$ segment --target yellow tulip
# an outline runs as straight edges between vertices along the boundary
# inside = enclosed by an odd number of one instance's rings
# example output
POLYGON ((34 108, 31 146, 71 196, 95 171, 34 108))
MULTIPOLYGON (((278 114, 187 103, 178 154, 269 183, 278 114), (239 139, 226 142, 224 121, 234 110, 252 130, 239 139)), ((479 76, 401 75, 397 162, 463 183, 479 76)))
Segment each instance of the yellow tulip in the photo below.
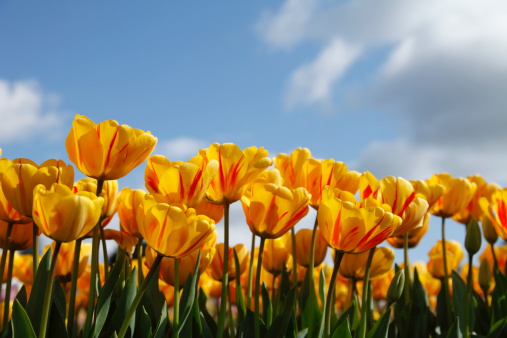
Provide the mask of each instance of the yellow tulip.
POLYGON ((74 168, 70 165, 66 165, 64 161, 60 160, 48 160, 39 165, 28 159, 15 159, 12 166, 5 170, 2 176, 2 189, 8 202, 20 213, 25 216, 32 218, 32 210, 34 198, 34 189, 38 184, 42 184, 46 189, 50 189, 53 183, 57 183, 62 184, 70 188, 73 186, 74 178, 74 168))
MULTIPOLYGON (((363 280, 369 254, 369 250, 360 254, 346 254, 344 255, 339 268, 339 274, 345 278, 349 279, 358 280, 363 280)), ((395 255, 393 250, 387 247, 379 247, 375 249, 371 266, 369 278, 372 279, 380 277, 391 270, 395 255)))
MULTIPOLYGON (((424 217, 422 222, 422 226, 414 229, 408 232, 408 248, 412 248, 417 246, 422 238, 426 233, 428 231, 429 227, 430 214, 426 213, 425 217, 424 217)), ((397 236, 393 236, 387 239, 388 243, 395 248, 404 248, 404 234, 397 236)))
MULTIPOLYGON (((74 262, 74 258, 76 243, 76 241, 72 241, 67 243, 62 243, 55 267, 55 277, 59 277, 61 281, 70 282, 74 262)), ((78 273, 77 275, 78 279, 84 272, 88 263, 88 260, 91 255, 92 247, 92 243, 83 243, 80 250, 79 255, 78 273)), ((54 252, 55 246, 55 241, 51 245, 47 245, 44 249, 44 253, 51 247, 54 252)))
MULTIPOLYGON (((12 226, 11 233, 9 239, 9 245, 7 249, 12 250, 24 250, 32 246, 33 240, 33 230, 32 224, 13 224, 12 226)), ((5 243, 8 224, 0 219, 0 248, 4 248, 5 243)))
POLYGON ((216 224, 220 222, 224 215, 224 206, 210 203, 206 198, 202 198, 199 204, 195 206, 196 213, 199 215, 204 215, 212 219, 215 223, 216 224))
POLYGON ((323 236, 331 247, 345 253, 359 253, 370 249, 376 246, 392 235, 393 231, 401 224, 401 218, 386 210, 384 208, 390 209, 386 204, 381 206, 379 202, 373 199, 367 199, 358 205, 335 198, 322 202, 317 214, 317 222, 323 236))
POLYGON ((302 187, 304 174, 303 170, 303 166, 307 159, 312 157, 310 150, 306 148, 297 148, 289 155, 282 153, 276 156, 275 161, 275 166, 280 172, 283 179, 283 185, 291 189, 302 187))
POLYGON ((141 235, 152 248, 161 255, 166 257, 181 258, 195 250, 213 237, 215 226, 214 221, 208 217, 203 215, 197 215, 194 208, 187 208, 183 205, 179 206, 162 203, 158 203, 153 195, 147 194, 137 213, 137 221, 141 235))
POLYGON ((446 189, 444 185, 436 183, 430 185, 427 181, 419 180, 412 180, 410 182, 414 188, 414 189, 418 195, 426 199, 429 205, 429 209, 435 204, 444 193, 446 189))
POLYGON ((380 182, 380 186, 381 186, 378 198, 381 202, 390 206, 393 214, 400 216, 402 220, 401 225, 394 230, 392 236, 399 236, 418 227, 422 226, 422 220, 428 209, 428 203, 424 198, 416 196, 415 190, 410 182, 400 177, 396 178, 392 176, 384 177, 380 182))
MULTIPOLYGON (((295 234, 296 248, 296 260, 298 264, 306 268, 310 267, 310 257, 311 243, 313 232, 311 229, 301 229, 295 234)), ((322 235, 320 230, 316 228, 317 234, 315 247, 314 260, 314 266, 316 267, 320 265, 324 260, 326 256, 327 252, 328 243, 322 235)), ((290 253, 292 253, 292 240, 288 240, 286 244, 290 253)))
POLYGON ((367 198, 376 198, 380 190, 380 182, 371 172, 367 171, 362 173, 360 177, 359 184, 359 197, 361 201, 367 198))
POLYGON ((433 175, 428 181, 429 185, 441 184, 446 188, 444 193, 437 201, 429 211, 436 216, 442 217, 444 218, 453 216, 462 210, 466 208, 466 207, 472 199, 477 189, 477 185, 465 178, 454 178, 450 175, 446 173, 433 175))
POLYGON ((104 229, 104 238, 107 240, 114 240, 120 248, 125 250, 127 254, 132 255, 134 251, 135 247, 138 243, 138 239, 129 233, 125 231, 120 231, 112 229, 104 229))
POLYGON ((205 195, 211 203, 224 205, 233 203, 241 198, 251 182, 267 168, 272 164, 272 160, 267 157, 268 153, 264 148, 251 147, 247 148, 243 151, 236 145, 231 143, 222 144, 214 143, 206 149, 202 149, 199 153, 207 162, 214 160, 218 161, 219 165, 218 172, 213 179, 205 195))
POLYGON ((74 194, 71 189, 64 185, 55 183, 48 191, 44 185, 37 185, 34 190, 33 213, 34 222, 38 225, 43 234, 59 242, 68 242, 73 241, 86 235, 96 225, 99 220, 103 201, 103 197, 97 197, 92 193, 84 191, 78 192, 74 194))
POLYGON ((157 138, 150 133, 124 125, 119 125, 115 120, 109 120, 96 124, 88 118, 80 115, 76 115, 69 133, 66 140, 66 147, 69 158, 78 168, 84 175, 100 180, 114 180, 125 176, 133 169, 146 160, 153 150, 157 142, 157 138))
POLYGON ((507 188, 496 191, 489 199, 485 197, 480 198, 479 202, 481 207, 485 214, 491 222, 497 233, 502 239, 507 240, 507 188))
MULTIPOLYGON (((104 203, 102 207, 101 213, 102 227, 106 226, 110 221, 116 212, 117 205, 118 191, 118 180, 108 180, 103 183, 103 187, 100 196, 104 198, 104 203)), ((96 194, 97 190, 97 180, 90 177, 86 177, 74 183, 74 192, 81 191, 87 191, 96 194)))
MULTIPOLYGON (((233 250, 235 250, 237 255, 240 266, 240 275, 246 270, 250 256, 248 250, 244 244, 238 244, 233 247, 229 247, 228 264, 228 280, 231 281, 235 279, 237 274, 233 250)), ((224 243, 220 243, 215 245, 216 253, 213 258, 208 268, 208 272, 209 276, 216 280, 221 282, 223 277, 224 255, 224 243)))
POLYGON ((290 233, 285 236, 280 238, 269 239, 265 241, 265 246, 262 255, 262 267, 271 274, 277 276, 281 274, 284 264, 288 270, 292 270, 292 258, 291 253, 288 248, 286 243, 291 240, 290 237, 290 233))
POLYGON ((1 178, 3 174, 13 163, 13 162, 5 158, 0 158, 0 219, 6 222, 21 223, 25 224, 31 222, 31 219, 20 214, 7 200, 3 191, 1 183, 2 179, 1 178))
MULTIPOLYGON (((429 254, 429 261, 427 265, 429 273, 435 278, 444 278, 444 266, 442 245, 442 241, 440 239, 435 246, 430 250, 429 254)), ((450 277, 453 270, 457 270, 460 263, 464 256, 461 246, 457 241, 451 240, 446 240, 447 272, 446 276, 450 277)))
POLYGON ((251 197, 243 196, 242 201, 243 209, 245 213, 247 223, 254 234, 263 238, 276 238, 282 236, 288 231, 302 218, 309 212, 308 203, 311 197, 304 188, 297 188, 292 191, 285 187, 276 185, 271 183, 258 183, 251 186, 251 197))
POLYGON ((34 284, 33 268, 33 254, 25 254, 21 255, 16 253, 14 257, 13 272, 13 277, 15 277, 24 284, 27 288, 34 284))
POLYGON ((146 192, 140 189, 123 188, 120 193, 118 198, 117 205, 117 210, 120 222, 120 225, 123 230, 138 238, 142 238, 137 221, 137 213, 140 205, 143 203, 146 192))
POLYGON ((202 156, 193 157, 189 162, 171 162, 163 156, 156 155, 149 158, 147 164, 145 172, 145 177, 146 187, 149 192, 161 194, 167 197, 169 204, 180 203, 193 208, 201 201, 212 180, 217 173, 218 165, 218 161, 212 160, 206 163, 202 156))
POLYGON ((381 275, 371 281, 372 289, 372 298, 377 301, 382 300, 387 300, 387 295, 389 287, 395 275, 394 269, 390 269, 387 273, 381 275))
MULTIPOLYGON (((505 268, 507 264, 507 245, 497 246, 499 245, 495 246, 494 247, 495 255, 497 259, 499 271, 505 271, 505 268)), ((479 261, 482 261, 484 259, 488 260, 488 262, 492 272, 495 265, 494 258, 491 250, 491 246, 487 245, 484 249, 483 253, 479 256, 479 261)))

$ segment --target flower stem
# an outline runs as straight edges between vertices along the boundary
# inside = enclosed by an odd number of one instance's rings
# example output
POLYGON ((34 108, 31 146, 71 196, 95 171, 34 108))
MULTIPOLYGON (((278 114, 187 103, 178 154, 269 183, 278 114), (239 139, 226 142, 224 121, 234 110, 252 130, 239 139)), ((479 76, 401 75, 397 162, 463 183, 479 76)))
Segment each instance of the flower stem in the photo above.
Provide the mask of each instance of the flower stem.
POLYGON ((258 254, 257 269, 256 275, 255 294, 255 305, 254 326, 255 338, 260 338, 260 298, 259 300, 260 292, 260 279, 262 264, 262 254, 264 249, 265 239, 261 237, 259 250, 258 254))
POLYGON ((162 255, 158 254, 153 263, 153 264, 148 273, 136 296, 131 304, 118 334, 118 338, 123 338, 125 335, 129 326, 131 318, 132 318, 143 295, 148 286, 151 279, 161 262, 163 257, 162 255))
POLYGON ((255 239, 256 237, 254 233, 252 233, 251 248, 250 254, 249 271, 249 275, 247 293, 247 304, 248 308, 251 308, 252 285, 253 281, 253 269, 254 261, 255 243, 255 239))
POLYGON ((109 272, 109 261, 108 256, 107 247, 106 243, 104 230, 102 225, 102 221, 100 221, 100 227, 99 225, 101 243, 102 245, 103 254, 104 264, 104 269, 106 278, 109 272))
POLYGON ((410 275, 410 264, 409 260, 408 243, 408 232, 405 232, 404 235, 404 265, 405 281, 404 290, 405 296, 405 300, 406 304, 410 303, 411 296, 411 292, 410 292, 412 285, 411 286, 412 283, 410 275))
MULTIPOLYGON (((13 222, 8 222, 8 226, 7 226, 4 244, 1 260, 0 265, 0 275, 3 279, 6 264, 7 260, 7 254, 9 246, 10 238, 13 226, 13 222)), ((1 292, 3 283, 0 283, 0 294, 1 292)))
POLYGON ((58 254, 61 246, 61 242, 55 242, 55 249, 53 253, 50 269, 48 275, 46 284, 45 295, 42 312, 41 323, 39 334, 39 338, 45 338, 47 331, 47 326, 49 319, 49 314, 51 306, 53 289, 53 285, 55 268, 57 261, 58 254))
POLYGON ((14 260, 14 256, 15 250, 9 250, 9 255, 8 272, 6 288, 4 304, 4 314, 3 323, 4 323, 3 327, 5 328, 9 320, 10 300, 10 296, 12 280, 12 276, 14 260))
MULTIPOLYGON (((89 337, 93 318, 94 314, 95 300, 97 284, 98 262, 99 240, 99 227, 101 226, 101 222, 99 221, 93 230, 93 232, 91 262, 90 285, 88 306, 86 320, 84 330, 84 337, 89 337)), ((101 195, 103 186, 104 184, 104 180, 97 180, 97 188, 96 195, 99 196, 101 195)))
POLYGON ((314 227, 313 229, 311 246, 310 255, 310 259, 309 268, 311 272, 312 276, 312 280, 313 282, 314 272, 314 268, 315 262, 314 258, 316 242, 317 234, 317 227, 318 225, 317 216, 314 223, 314 227))
POLYGON ((77 239, 75 245, 74 258, 71 277, 71 283, 69 301, 69 306, 67 324, 67 330, 69 337, 73 336, 74 325, 75 319, 74 317, 76 292, 77 286, 77 278, 79 267, 79 262, 82 239, 77 239))
POLYGON ((472 265, 473 255, 469 255, 469 261, 467 281, 466 297, 465 302, 465 322, 464 333, 463 337, 469 337, 469 306, 472 295, 472 278, 473 274, 472 271, 473 267, 472 265))
POLYGON ((444 277, 443 284, 445 296, 445 304, 446 310, 447 320, 448 324, 452 319, 451 301, 449 288, 448 281, 449 276, 448 275, 447 253, 446 251, 445 228, 445 217, 442 217, 442 249, 443 253, 444 271, 444 277))
POLYGON ((39 256, 38 235, 38 231, 39 231, 38 227, 35 222, 34 220, 33 222, 32 228, 33 234, 32 254, 33 256, 33 275, 35 279, 35 275, 36 277, 39 261, 39 256))
POLYGON ((136 246, 136 251, 138 270, 138 285, 140 286, 143 282, 144 278, 142 269, 143 263, 142 264, 143 246, 143 239, 141 238, 142 239, 138 239, 138 242, 136 246))
POLYGON ((292 252, 293 264, 292 270, 293 268, 293 287, 295 288, 296 294, 296 300, 297 298, 297 287, 298 283, 297 268, 297 259, 296 254, 297 254, 295 230, 293 226, 291 230, 292 252))
POLYGON ((173 328, 173 338, 179 338, 179 304, 180 300, 179 275, 179 265, 180 261, 179 258, 174 258, 174 305, 173 328))
POLYGON ((228 288, 228 281, 229 241, 229 211, 230 205, 225 203, 224 208, 224 246, 223 267, 222 284, 222 288, 220 310, 218 319, 217 332, 217 338, 222 338, 223 336, 225 326, 228 288))
POLYGON ((337 275, 344 253, 335 249, 335 255, 333 271, 331 277, 328 289, 327 297, 326 298, 326 302, 324 306, 325 309, 324 320, 325 336, 329 337, 331 333, 330 330, 331 314, 331 310, 333 307, 333 300, 336 281, 337 275))
POLYGON ((359 337, 365 337, 367 328, 367 319, 369 308, 369 285, 369 278, 371 266, 373 259, 374 254, 376 247, 370 249, 365 270, 363 282, 362 306, 361 309, 362 314, 361 317, 359 330, 359 337))

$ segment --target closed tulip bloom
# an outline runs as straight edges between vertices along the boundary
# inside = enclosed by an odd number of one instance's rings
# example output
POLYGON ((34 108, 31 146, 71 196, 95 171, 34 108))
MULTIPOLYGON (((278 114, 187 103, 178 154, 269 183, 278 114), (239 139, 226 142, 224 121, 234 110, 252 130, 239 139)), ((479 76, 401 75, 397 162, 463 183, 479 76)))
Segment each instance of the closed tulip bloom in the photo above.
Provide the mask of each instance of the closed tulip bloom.
POLYGON ((304 188, 298 188, 291 190, 285 187, 269 183, 259 183, 252 186, 251 197, 243 196, 242 201, 243 209, 245 213, 247 222, 252 232, 256 235, 263 238, 277 238, 282 236, 288 231, 302 218, 308 213, 309 209, 308 204, 311 197, 304 188))
MULTIPOLYGON (((74 262, 74 258, 76 243, 75 241, 66 243, 62 243, 55 268, 55 277, 57 277, 61 280, 65 282, 70 282, 74 262)), ((80 254, 79 258, 78 271, 77 277, 79 278, 84 272, 88 263, 88 260, 91 255, 92 247, 92 243, 83 243, 81 246, 80 254)), ((55 246, 55 241, 52 244, 45 247, 43 252, 46 252, 51 246, 54 252, 55 246)))
POLYGON ((393 214, 400 216, 402 220, 401 225, 394 230, 392 236, 399 236, 418 227, 422 226, 422 220, 428 209, 428 203, 424 198, 416 196, 415 190, 410 182, 400 177, 396 178, 392 176, 384 177, 380 182, 381 188, 378 198, 384 203, 390 206, 393 214))
POLYGON ((107 240, 113 240, 117 243, 118 247, 126 251, 127 254, 132 255, 134 252, 135 247, 138 243, 138 239, 129 233, 125 231, 120 231, 112 229, 104 229, 104 238, 107 240))
POLYGON ((82 191, 75 193, 65 185, 56 183, 48 190, 42 185, 36 186, 34 190, 33 213, 34 222, 38 225, 42 233, 56 241, 61 242, 68 242, 73 241, 86 235, 97 223, 100 217, 101 210, 103 203, 103 197, 97 197, 91 192, 82 191))
MULTIPOLYGON (((243 244, 238 244, 233 247, 229 247, 229 253, 228 257, 229 261, 228 268, 228 280, 231 281, 235 279, 237 274, 234 256, 234 250, 236 252, 240 266, 239 274, 241 275, 246 269, 248 265, 250 255, 245 245, 243 244)), ((219 243, 215 245, 216 252, 210 265, 208 269, 208 274, 214 279, 221 282, 223 277, 224 255, 224 243, 219 243)))
POLYGON ((53 183, 57 183, 62 184, 70 188, 74 185, 74 168, 70 165, 66 165, 64 161, 60 160, 48 160, 44 162, 39 166, 34 162, 28 159, 14 159, 12 165, 2 174, 2 189, 8 202, 20 213, 27 217, 32 217, 32 211, 34 196, 34 189, 38 184, 42 184, 46 189, 50 189, 53 183))
MULTIPOLYGON (((104 203, 102 207, 101 214, 102 226, 106 226, 110 221, 116 212, 117 207, 118 189, 118 180, 109 180, 104 182, 102 190, 100 196, 104 198, 104 203)), ((74 192, 81 191, 87 191, 96 194, 97 190, 97 180, 90 177, 86 177, 74 183, 74 192)))
POLYGON ((414 188, 417 194, 425 198, 428 203, 430 208, 435 204, 444 193, 446 189, 444 185, 436 183, 430 185, 427 181, 419 180, 412 180, 410 182, 414 188))
POLYGON ((271 274, 276 276, 282 273, 284 264, 288 270, 291 270, 292 264, 291 265, 292 259, 291 253, 289 249, 286 244, 290 239, 290 234, 286 234, 287 238, 281 237, 282 238, 269 239, 265 241, 265 245, 262 256, 262 267, 271 274))
MULTIPOLYGON (((442 246, 442 242, 440 239, 435 246, 430 250, 429 254, 429 261, 427 266, 430 274, 435 278, 444 278, 444 267, 442 246)), ((451 240, 447 240, 446 243, 447 267, 447 276, 450 277, 453 270, 457 270, 460 263, 464 256, 461 246, 457 241, 451 240)))
POLYGON ((137 213, 137 221, 141 235, 152 248, 161 255, 166 257, 181 258, 195 250, 212 238, 215 227, 214 221, 208 217, 203 215, 197 215, 194 208, 187 208, 183 205, 177 206, 164 203, 158 203, 153 195, 147 194, 137 213))
POLYGON ((358 190, 359 184, 360 174, 354 171, 349 171, 346 165, 342 162, 337 162, 332 159, 322 160, 314 159, 310 158, 304 163, 303 168, 304 173, 302 181, 302 185, 311 195, 311 199, 310 204, 314 209, 318 209, 322 198, 323 189, 327 186, 347 191, 353 194, 358 190))
POLYGON ((243 152, 237 145, 230 143, 222 144, 214 143, 206 149, 202 149, 199 153, 207 162, 214 160, 218 161, 219 165, 218 172, 213 179, 206 193, 206 196, 210 202, 223 205, 232 203, 240 199, 243 195, 251 182, 272 164, 272 160, 267 157, 268 151, 263 148, 252 147, 246 148, 243 152))
POLYGON ((376 198, 379 192, 381 187, 380 182, 371 172, 367 171, 361 174, 359 182, 359 197, 361 201, 367 198, 376 198))
POLYGON ((157 138, 150 133, 124 125, 119 125, 115 120, 109 120, 96 124, 88 118, 80 115, 76 115, 69 133, 66 140, 66 147, 69 158, 78 168, 81 172, 90 177, 101 180, 115 180, 125 176, 133 169, 146 160, 153 150, 157 142, 157 138))
POLYGON ((444 218, 453 216, 465 208, 473 198, 477 188, 476 184, 465 178, 454 178, 450 175, 446 173, 436 174, 431 177, 428 182, 429 185, 440 184, 446 188, 444 193, 437 201, 429 211, 436 216, 442 217, 444 218))
POLYGON ((16 253, 14 257, 13 272, 13 277, 16 277, 20 281, 26 286, 30 286, 34 283, 33 268, 33 254, 23 254, 23 255, 16 253))
MULTIPOLYGON (((429 226, 430 215, 428 212, 423 219, 421 228, 420 226, 408 232, 408 248, 412 248, 417 246, 421 240, 428 230, 429 226)), ((400 235, 398 236, 394 236, 387 239, 388 242, 392 247, 400 249, 404 247, 404 235, 400 235)))
POLYGON ((477 187, 477 189, 472 199, 465 208, 453 216, 453 219, 458 222, 466 225, 470 222, 472 218, 478 221, 480 220, 484 213, 479 204, 480 198, 484 197, 490 200, 491 196, 497 191, 502 189, 500 186, 494 183, 487 183, 480 175, 468 176, 467 178, 469 181, 475 183, 477 187))
MULTIPOLYGON (((24 250, 32 246, 33 240, 33 232, 31 224, 13 224, 12 227, 11 234, 9 238, 9 245, 7 249, 12 250, 24 250)), ((6 238, 5 237, 7 230, 8 224, 0 219, 0 247, 4 248, 6 238)))
MULTIPOLYGON (((340 275, 347 279, 362 280, 364 277, 369 253, 368 251, 360 254, 345 254, 340 265, 339 270, 340 275)), ((394 251, 387 247, 377 247, 374 253, 370 271, 370 279, 378 278, 379 277, 391 270, 394 260, 394 251)))
POLYGON ((331 199, 322 203, 318 211, 317 216, 318 226, 329 245, 333 248, 346 253, 360 253, 376 246, 392 235, 393 231, 401 224, 401 218, 386 210, 384 208, 390 209, 387 205, 380 205, 378 201, 371 199, 363 200, 364 205, 370 204, 370 206, 361 207, 349 202, 344 202, 339 199, 331 199))
MULTIPOLYGON (((472 284, 474 291, 478 293, 479 294, 483 294, 483 292, 480 284, 479 283, 479 267, 476 266, 472 266, 472 284)), ((468 282, 468 278, 467 280, 469 270, 469 266, 468 264, 464 264, 461 269, 459 273, 459 274, 465 282, 466 283, 468 282)), ((495 282, 494 278, 490 278, 490 284, 488 290, 489 293, 493 292, 493 291, 495 287, 495 282)))
POLYGON ((307 148, 297 148, 289 155, 282 153, 276 156, 275 161, 275 166, 280 172, 283 179, 284 185, 290 189, 294 189, 303 186, 303 174, 304 176, 303 166, 307 159, 312 157, 310 150, 307 148))
POLYGON ((163 156, 156 155, 149 158, 147 164, 145 172, 145 177, 146 187, 149 192, 161 194, 167 197, 169 204, 179 203, 187 205, 189 207, 195 207, 202 199, 212 180, 217 173, 218 165, 218 161, 212 159, 208 162, 200 155, 192 158, 189 162, 171 162, 163 156))
POLYGON ((497 233, 502 239, 507 240, 507 188, 494 192, 490 198, 482 197, 479 201, 481 207, 486 216, 491 222, 497 233))
MULTIPOLYGON (((311 229, 301 229, 295 234, 296 246, 296 260, 298 264, 306 268, 310 267, 310 258, 311 244, 313 232, 311 229)), ((315 267, 319 266, 324 260, 326 256, 327 252, 328 243, 322 235, 320 230, 316 228, 317 234, 315 247, 314 260, 315 258, 314 265, 315 267)), ((286 244, 288 248, 289 252, 292 252, 292 240, 288 240, 286 244)))
POLYGON ((140 205, 143 203, 146 192, 140 189, 123 188, 120 193, 118 198, 117 205, 117 210, 121 228, 125 231, 129 233, 137 238, 142 238, 137 221, 137 213, 140 205))
POLYGON ((3 173, 14 163, 6 158, 0 158, 0 220, 7 222, 21 223, 25 224, 31 222, 31 218, 24 216, 20 213, 13 207, 11 203, 9 203, 3 192, 2 186, 1 182, 3 173))

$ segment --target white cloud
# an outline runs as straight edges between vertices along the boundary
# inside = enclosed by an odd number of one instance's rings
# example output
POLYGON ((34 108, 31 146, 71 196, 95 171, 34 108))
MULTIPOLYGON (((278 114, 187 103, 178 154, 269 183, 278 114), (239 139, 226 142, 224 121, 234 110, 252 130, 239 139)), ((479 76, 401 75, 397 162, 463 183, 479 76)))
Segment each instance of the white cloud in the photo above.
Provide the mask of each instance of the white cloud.
POLYGON ((32 80, 28 81, 19 81, 11 83, 8 81, 0 79, 0 141, 5 142, 24 141, 36 136, 41 135, 54 138, 59 133, 62 122, 60 114, 51 110, 48 106, 53 106, 58 103, 54 95, 43 93, 36 81, 32 80))
POLYGON ((155 152, 165 156, 171 161, 187 161, 192 157, 197 155, 199 150, 203 148, 207 148, 210 143, 202 140, 188 137, 179 137, 177 138, 160 142, 158 143, 157 148, 155 152))

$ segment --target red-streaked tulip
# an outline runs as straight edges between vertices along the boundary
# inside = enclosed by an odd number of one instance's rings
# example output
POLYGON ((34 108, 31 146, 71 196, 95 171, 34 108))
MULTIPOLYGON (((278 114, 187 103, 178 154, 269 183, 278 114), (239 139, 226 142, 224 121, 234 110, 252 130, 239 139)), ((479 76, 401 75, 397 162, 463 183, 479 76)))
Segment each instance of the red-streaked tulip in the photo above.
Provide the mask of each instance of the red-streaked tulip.
MULTIPOLYGON (((444 278, 444 266, 443 255, 442 242, 443 241, 439 240, 436 245, 432 248, 428 254, 429 256, 429 260, 427 265, 429 273, 435 278, 444 278)), ((464 256, 461 246, 457 241, 451 240, 446 240, 447 273, 446 276, 450 277, 453 270, 457 270, 460 263, 464 256)))
MULTIPOLYGON (((110 221, 116 212, 117 205, 118 191, 118 180, 108 180, 103 183, 103 187, 100 196, 104 198, 104 202, 101 213, 102 226, 106 226, 110 221)), ((96 194, 97 190, 97 180, 90 177, 86 177, 74 183, 74 192, 81 191, 87 191, 96 194)))
MULTIPOLYGON (((313 232, 311 229, 301 229, 295 234, 296 248, 296 260, 298 264, 306 268, 310 267, 310 259, 311 243, 313 232)), ((315 247, 314 262, 314 266, 316 267, 320 265, 324 260, 326 256, 327 252, 328 243, 322 235, 320 230, 316 228, 317 234, 315 247)), ((292 240, 288 240, 286 244, 290 253, 292 253, 292 240)))
MULTIPOLYGON (((233 247, 229 247, 229 253, 228 257, 229 261, 228 268, 228 280, 231 281, 235 279, 237 273, 235 263, 234 254, 233 250, 235 250, 240 264, 240 275, 246 270, 248 264, 249 258, 249 252, 244 244, 238 244, 233 247)), ((214 279, 221 282, 223 277, 224 255, 224 243, 219 243, 215 245, 216 252, 208 268, 208 274, 214 279)))
POLYGON ((483 197, 479 200, 480 205, 485 214, 491 222, 497 233, 502 239, 507 240, 507 188, 502 189, 493 193, 490 199, 483 197))
POLYGON ((142 236, 139 230, 137 215, 139 208, 139 206, 143 203, 146 192, 140 189, 123 188, 120 192, 117 203, 117 210, 121 228, 125 231, 129 233, 139 239, 143 237, 142 236))
POLYGON ((281 175, 283 179, 283 185, 290 189, 294 189, 302 186, 303 182, 303 174, 304 176, 303 166, 307 159, 312 157, 310 150, 307 148, 297 148, 289 155, 282 153, 277 155, 275 159, 275 167, 279 170, 281 175))
POLYGON ((429 185, 441 184, 446 188, 444 193, 437 201, 429 211, 436 216, 442 217, 444 218, 453 216, 462 210, 465 209, 472 199, 477 189, 477 185, 465 178, 454 178, 450 175, 446 173, 433 175, 428 181, 429 185))

